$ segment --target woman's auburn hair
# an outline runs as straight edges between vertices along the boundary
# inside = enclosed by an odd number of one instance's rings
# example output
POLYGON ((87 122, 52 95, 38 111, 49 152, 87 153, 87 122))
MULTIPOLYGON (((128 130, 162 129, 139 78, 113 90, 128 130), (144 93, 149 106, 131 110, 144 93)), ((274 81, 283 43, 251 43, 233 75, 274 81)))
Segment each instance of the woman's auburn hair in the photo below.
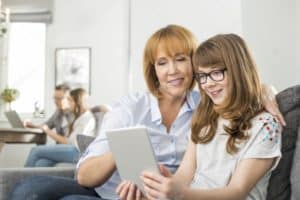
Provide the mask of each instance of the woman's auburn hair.
MULTIPOLYGON (((192 33, 184 27, 177 25, 169 25, 162 28, 157 31, 150 37, 146 43, 144 50, 143 64, 144 76, 148 88, 151 93, 158 98, 161 96, 159 89, 159 82, 156 74, 155 67, 155 60, 157 59, 157 55, 159 47, 162 47, 169 56, 172 56, 178 53, 182 53, 190 56, 191 60, 194 53, 197 47, 198 43, 196 39, 192 33)), ((194 87, 195 83, 194 79, 192 79, 189 89, 191 89, 194 87)))
POLYGON ((69 137, 73 130, 74 123, 79 116, 80 116, 82 112, 85 108, 83 106, 83 98, 86 93, 86 90, 82 88, 78 88, 70 91, 70 96, 73 100, 75 105, 74 110, 74 119, 71 123, 69 127, 69 133, 68 135, 69 137))
POLYGON ((224 126, 225 131, 229 136, 226 147, 227 152, 231 154, 238 152, 238 144, 247 140, 249 136, 246 131, 252 127, 251 119, 263 110, 262 103, 262 99, 261 84, 255 63, 254 62, 246 44, 242 38, 234 34, 219 34, 207 40, 200 45, 193 56, 193 61, 194 71, 198 71, 198 66, 205 67, 222 67, 226 68, 225 76, 227 76, 228 84, 228 94, 222 105, 215 105, 208 95, 203 90, 200 85, 198 85, 201 93, 201 100, 199 105, 192 118, 192 134, 191 138, 194 143, 207 143, 212 140, 216 133, 219 117, 229 120, 228 126, 224 126))

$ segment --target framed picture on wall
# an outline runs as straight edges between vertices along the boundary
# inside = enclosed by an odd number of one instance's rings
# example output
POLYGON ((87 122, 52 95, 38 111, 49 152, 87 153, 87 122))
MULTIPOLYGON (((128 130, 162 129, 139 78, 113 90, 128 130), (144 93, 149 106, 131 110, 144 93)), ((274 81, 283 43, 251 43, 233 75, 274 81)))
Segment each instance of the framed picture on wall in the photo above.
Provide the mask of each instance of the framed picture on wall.
POLYGON ((91 76, 90 78, 91 72, 91 47, 79 47, 77 48, 57 48, 55 52, 55 85, 62 84, 68 84, 72 89, 76 88, 81 87, 85 89, 91 94, 91 76))

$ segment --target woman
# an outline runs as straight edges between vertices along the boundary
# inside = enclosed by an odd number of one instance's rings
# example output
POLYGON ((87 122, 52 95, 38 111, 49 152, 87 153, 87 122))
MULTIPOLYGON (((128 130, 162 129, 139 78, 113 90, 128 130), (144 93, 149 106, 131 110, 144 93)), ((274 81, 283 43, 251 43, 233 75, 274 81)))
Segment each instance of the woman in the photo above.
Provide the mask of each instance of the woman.
POLYGON ((280 148, 281 144, 281 126, 277 120, 263 109, 261 85, 256 68, 244 41, 238 36, 234 34, 226 34, 218 35, 207 40, 198 47, 193 60, 195 71, 195 77, 198 82, 201 93, 201 101, 192 119, 192 135, 184 158, 176 174, 172 177, 167 169, 162 166, 163 175, 144 172, 142 177, 148 199, 208 199, 266 199, 268 181, 272 171, 276 166, 281 156, 280 148))
POLYGON ((95 140, 88 148, 79 161, 77 173, 77 179, 78 185, 73 179, 54 177, 34 177, 19 184, 12 193, 11 199, 17 199, 21 197, 35 195, 35 199, 42 199, 46 196, 53 199, 114 199, 118 198, 115 189, 121 180, 116 170, 115 162, 109 149, 105 133, 107 129, 141 125, 148 127, 150 131, 150 138, 153 145, 158 162, 167 166, 170 171, 175 172, 180 163, 186 148, 188 141, 188 135, 190 131, 191 120, 192 114, 199 101, 199 93, 191 90, 194 85, 193 72, 191 58, 197 46, 196 40, 192 33, 183 27, 175 25, 170 25, 156 31, 147 41, 144 51, 144 77, 148 86, 149 92, 140 93, 133 95, 126 96, 114 106, 112 110, 105 115, 100 132, 95 140), (46 189, 42 185, 47 182, 51 186, 46 189))
POLYGON ((89 187, 94 187, 99 196, 105 199, 116 199, 115 189, 120 181, 112 155, 109 150, 105 133, 106 129, 143 125, 149 128, 149 132, 151 140, 155 147, 155 153, 158 161, 166 165, 171 171, 175 172, 180 162, 186 147, 187 141, 187 134, 190 129, 190 120, 193 112, 199 100, 199 93, 191 91, 194 84, 191 58, 196 47, 197 43, 192 33, 180 26, 172 25, 161 29, 152 35, 146 44, 144 52, 144 76, 150 92, 139 93, 134 95, 130 95, 122 99, 105 117, 101 132, 96 140, 91 144, 87 150, 89 154, 83 156, 79 162, 78 174, 77 177, 79 184, 89 187), (97 166, 101 166, 101 171, 97 166))
POLYGON ((46 145, 33 147, 26 162, 25 167, 44 167, 53 166, 59 162, 74 163, 78 161, 79 156, 79 152, 78 147, 76 141, 76 136, 79 134, 94 136, 95 126, 95 120, 93 114, 88 110, 87 100, 88 96, 84 89, 80 88, 71 91, 68 97, 68 103, 75 117, 69 128, 68 135, 64 136, 60 135, 48 128, 47 124, 43 126, 43 131, 50 137, 55 140, 59 144, 55 145, 46 145))

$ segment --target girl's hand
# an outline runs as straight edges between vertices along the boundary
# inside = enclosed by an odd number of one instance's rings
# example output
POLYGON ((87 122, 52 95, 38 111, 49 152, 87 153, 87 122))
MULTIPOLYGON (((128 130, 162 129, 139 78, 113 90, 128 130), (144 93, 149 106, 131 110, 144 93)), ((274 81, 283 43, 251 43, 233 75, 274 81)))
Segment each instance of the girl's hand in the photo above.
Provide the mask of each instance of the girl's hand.
POLYGON ((174 199, 178 200, 182 199, 184 187, 180 184, 180 182, 175 180, 172 176, 172 175, 168 169, 161 165, 160 166, 161 175, 151 172, 144 171, 142 174, 142 179, 144 183, 145 193, 146 191, 146 196, 149 200, 164 199, 174 199))
POLYGON ((116 192, 121 200, 141 200, 142 196, 142 192, 139 190, 135 184, 129 181, 122 181, 118 186, 116 190, 116 192))

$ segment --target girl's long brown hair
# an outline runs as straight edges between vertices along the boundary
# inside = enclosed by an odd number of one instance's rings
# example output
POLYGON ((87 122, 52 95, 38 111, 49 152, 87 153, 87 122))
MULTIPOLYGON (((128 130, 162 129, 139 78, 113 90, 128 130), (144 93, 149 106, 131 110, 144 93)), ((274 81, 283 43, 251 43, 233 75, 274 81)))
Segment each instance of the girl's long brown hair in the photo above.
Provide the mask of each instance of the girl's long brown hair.
POLYGON ((86 110, 86 106, 83 104, 85 104, 83 99, 86 92, 83 88, 78 88, 70 91, 70 96, 73 100, 75 105, 73 112, 75 117, 74 118, 74 119, 70 125, 69 128, 69 133, 68 135, 69 137, 73 130, 74 123, 79 116, 86 110))
POLYGON ((192 141, 195 143, 207 143, 212 140, 216 132, 218 120, 220 116, 225 119, 229 120, 229 125, 224 127, 225 131, 229 136, 227 143, 226 149, 228 153, 232 154, 237 152, 238 148, 237 144, 248 139, 247 130, 251 128, 251 119, 262 111, 261 83, 257 71, 256 66, 243 39, 234 34, 224 34, 220 35, 217 35, 202 43, 197 49, 193 57, 194 70, 197 71, 199 66, 204 67, 220 66, 226 68, 225 76, 227 76, 228 84, 229 87, 227 96, 222 105, 215 105, 207 94, 202 89, 199 84, 199 89, 201 92, 201 100, 192 120, 192 141))

